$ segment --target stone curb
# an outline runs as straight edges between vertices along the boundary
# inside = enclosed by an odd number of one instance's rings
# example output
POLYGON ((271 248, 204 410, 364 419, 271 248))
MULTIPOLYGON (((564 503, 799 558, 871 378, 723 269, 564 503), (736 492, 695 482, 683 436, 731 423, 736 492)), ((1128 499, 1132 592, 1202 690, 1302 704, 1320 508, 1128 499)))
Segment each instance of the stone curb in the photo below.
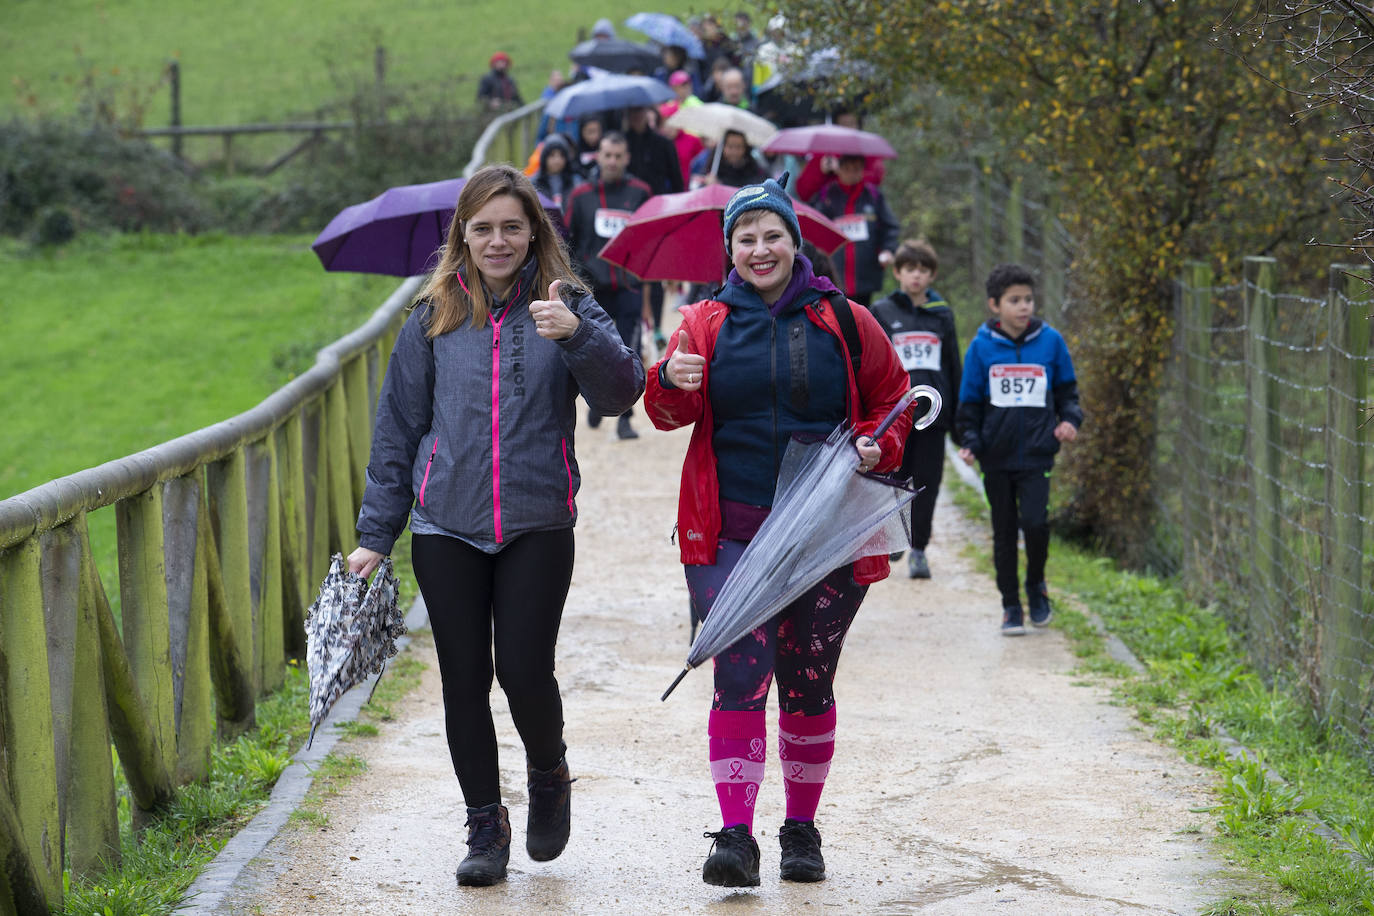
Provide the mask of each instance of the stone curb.
MULTIPOLYGON (((318 731, 310 749, 302 747, 276 782, 265 808, 258 813, 247 826, 234 835, 196 879, 175 911, 190 916, 213 916, 222 912, 223 903, 246 868, 278 834, 305 797, 313 782, 315 770, 336 744, 343 732, 336 726, 354 721, 382 673, 350 690, 330 709, 327 726, 318 731)), ((428 625, 427 611, 422 598, 417 597, 405 620, 408 631, 414 631, 428 625)), ((398 649, 403 649, 411 643, 408 635, 396 639, 398 649)))

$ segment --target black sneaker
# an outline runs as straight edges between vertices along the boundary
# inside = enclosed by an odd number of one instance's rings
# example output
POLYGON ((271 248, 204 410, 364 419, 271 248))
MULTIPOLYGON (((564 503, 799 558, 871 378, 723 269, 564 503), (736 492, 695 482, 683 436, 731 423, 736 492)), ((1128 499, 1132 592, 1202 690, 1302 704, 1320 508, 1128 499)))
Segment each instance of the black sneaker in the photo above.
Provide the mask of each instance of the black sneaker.
POLYGON ((635 439, 639 438, 639 434, 631 426, 629 415, 623 415, 618 419, 617 430, 617 435, 619 439, 624 440, 635 439))
POLYGON ((589 427, 594 429, 599 427, 603 418, 601 414, 597 413, 593 410, 589 408, 588 413, 587 420, 589 427))
POLYGON ((760 852, 757 843, 745 825, 739 824, 718 832, 706 832, 702 836, 714 839, 712 851, 703 865, 703 881, 708 884, 727 887, 739 887, 758 886, 760 882, 759 872, 760 852))
POLYGON ((565 848, 570 834, 570 786, 574 779, 570 777, 568 765, 564 756, 555 768, 547 771, 536 770, 527 763, 529 805, 526 846, 530 858, 536 861, 547 861, 557 858, 565 848))
POLYGON ((1052 609, 1047 592, 1047 585, 1043 582, 1034 584, 1026 583, 1030 622, 1036 627, 1043 627, 1048 626, 1052 618, 1052 609))
POLYGON ((778 833, 781 849, 780 876, 782 880, 800 882, 819 882, 825 879, 824 861, 820 850, 821 840, 819 833, 812 822, 789 819, 784 822, 778 833))
POLYGON ((908 558, 908 577, 914 579, 931 579, 931 574, 924 550, 913 549, 908 558))
POLYGON ((505 879, 507 870, 511 833, 507 808, 498 804, 493 804, 479 808, 468 808, 467 826, 469 830, 467 841, 469 852, 457 868, 456 876, 459 886, 489 886, 505 879))
POLYGON ((1004 613, 1001 628, 1002 636, 1020 636, 1026 633, 1023 618, 1023 608, 1019 605, 1004 606, 1004 613))

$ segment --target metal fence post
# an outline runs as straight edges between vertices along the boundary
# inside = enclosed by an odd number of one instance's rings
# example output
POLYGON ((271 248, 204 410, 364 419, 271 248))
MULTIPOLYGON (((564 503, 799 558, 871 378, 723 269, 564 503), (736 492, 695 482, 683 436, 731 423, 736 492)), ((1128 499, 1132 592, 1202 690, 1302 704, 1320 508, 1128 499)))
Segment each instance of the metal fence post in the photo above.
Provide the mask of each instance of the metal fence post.
POLYGON ((1202 558, 1211 555, 1211 515, 1207 481, 1207 450, 1204 440, 1209 404, 1213 298, 1212 292, 1213 272, 1209 265, 1191 261, 1185 267, 1183 282, 1181 336, 1184 411, 1181 423, 1184 445, 1178 456, 1181 461, 1183 522, 1182 535, 1189 572, 1196 572, 1202 558))
POLYGON ((1366 428, 1362 411, 1367 406, 1370 340, 1370 288, 1359 267, 1331 265, 1328 304, 1328 375, 1326 433, 1326 490, 1322 566, 1322 610, 1317 637, 1321 669, 1321 698, 1330 721, 1358 734, 1368 680, 1361 671, 1370 661, 1364 649, 1374 637, 1365 605, 1367 592, 1363 578, 1363 533, 1366 506, 1363 499, 1366 428))
POLYGON ((1277 318, 1275 259, 1267 257, 1246 257, 1244 261, 1244 294, 1248 404, 1248 432, 1247 461, 1249 469, 1251 526, 1250 539, 1251 574, 1248 631, 1264 673, 1272 673, 1277 665, 1278 625, 1285 614, 1278 596, 1279 552, 1282 546, 1278 438, 1278 395, 1271 341, 1277 318))

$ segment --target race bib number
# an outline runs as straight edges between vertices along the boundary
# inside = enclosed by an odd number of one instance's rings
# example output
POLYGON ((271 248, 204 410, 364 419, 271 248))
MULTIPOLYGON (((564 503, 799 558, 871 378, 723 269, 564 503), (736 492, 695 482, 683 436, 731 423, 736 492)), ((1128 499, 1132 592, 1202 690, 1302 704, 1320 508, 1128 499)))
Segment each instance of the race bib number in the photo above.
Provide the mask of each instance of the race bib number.
POLYGON ((1044 366, 1037 364, 1001 364, 989 367, 990 402, 993 406, 1004 408, 1027 407, 1046 407, 1047 372, 1044 366))
POLYGON ((904 369, 908 371, 919 370, 939 371, 941 367, 941 341, 938 335, 927 332, 897 332, 892 339, 904 369))
POLYGON ((609 240, 615 237, 623 228, 631 214, 627 211, 604 208, 599 208, 595 213, 594 230, 598 236, 609 240))
POLYGON ((869 239, 868 221, 863 214, 854 214, 835 218, 834 221, 844 236, 851 242, 863 242, 869 239))

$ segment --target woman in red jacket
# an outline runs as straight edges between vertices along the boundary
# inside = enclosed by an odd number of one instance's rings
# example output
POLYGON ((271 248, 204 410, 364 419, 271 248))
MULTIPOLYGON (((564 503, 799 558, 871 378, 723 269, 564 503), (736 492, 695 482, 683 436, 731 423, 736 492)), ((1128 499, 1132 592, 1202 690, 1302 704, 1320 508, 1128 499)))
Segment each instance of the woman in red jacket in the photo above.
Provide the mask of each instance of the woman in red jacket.
MULTIPOLYGON (((842 420, 852 423, 861 470, 896 470, 911 417, 906 413, 876 442, 869 436, 907 390, 907 376, 882 330, 866 309, 850 303, 798 253, 802 234, 791 201, 777 181, 744 187, 730 199, 724 214, 725 244, 734 268, 716 298, 683 308, 683 323, 649 381, 644 401, 652 421, 660 430, 694 425, 682 473, 677 532, 694 614, 704 619, 716 594, 770 511, 781 458, 793 434, 826 436, 842 420), (861 358, 853 361, 837 309, 851 312, 861 358)), ((781 613, 715 657, 714 697, 708 725, 710 762, 723 822, 702 872, 706 883, 723 886, 758 886, 760 852, 752 834, 754 806, 767 761, 765 709, 771 680, 778 681, 778 750, 784 773, 786 818, 780 831, 782 879, 817 882, 826 876, 814 819, 834 748, 835 712, 833 677, 844 638, 870 583, 887 576, 889 562, 885 553, 837 569, 781 613)))

